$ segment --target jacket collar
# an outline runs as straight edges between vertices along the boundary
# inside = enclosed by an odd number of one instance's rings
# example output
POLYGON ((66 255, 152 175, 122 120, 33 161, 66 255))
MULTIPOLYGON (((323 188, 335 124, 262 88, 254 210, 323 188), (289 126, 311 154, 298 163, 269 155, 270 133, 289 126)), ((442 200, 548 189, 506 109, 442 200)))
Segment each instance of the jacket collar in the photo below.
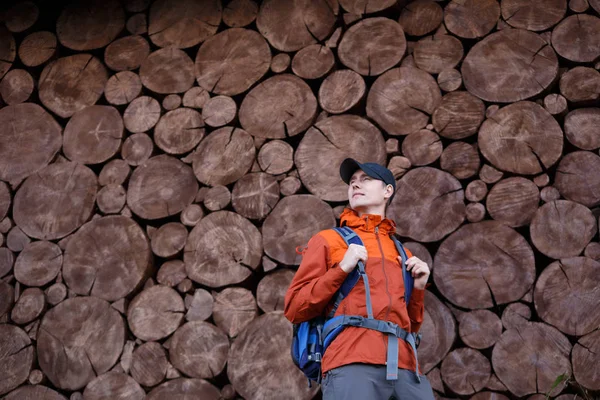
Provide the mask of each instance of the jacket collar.
POLYGON ((340 222, 342 226, 347 226, 353 229, 357 229, 369 232, 374 232, 376 226, 379 228, 379 233, 389 235, 395 233, 396 225, 394 221, 387 218, 383 218, 379 215, 369 214, 364 214, 360 217, 355 210, 346 207, 340 216, 340 222))

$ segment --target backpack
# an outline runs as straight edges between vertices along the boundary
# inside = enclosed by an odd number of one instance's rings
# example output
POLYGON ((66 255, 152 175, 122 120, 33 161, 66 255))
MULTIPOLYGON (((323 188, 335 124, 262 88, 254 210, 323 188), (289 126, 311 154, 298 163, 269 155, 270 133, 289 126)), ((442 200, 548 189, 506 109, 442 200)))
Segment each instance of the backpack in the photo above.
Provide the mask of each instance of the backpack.
MULTIPOLYGON (((415 373, 417 381, 420 382, 418 371, 417 347, 422 335, 406 331, 393 322, 373 319, 369 282, 365 270, 364 263, 360 260, 357 267, 350 272, 340 288, 333 297, 334 301, 333 307, 327 316, 319 316, 307 321, 294 325, 291 352, 292 359, 295 364, 307 377, 309 387, 311 387, 311 380, 321 384, 321 360, 328 346, 346 326, 361 327, 378 331, 388 335, 387 370, 386 374, 387 380, 397 380, 398 358, 398 338, 402 339, 409 343, 413 351, 416 362, 416 368, 415 373), (334 316, 339 305, 361 278, 364 282, 366 295, 367 318, 357 315, 344 315, 334 316)), ((401 243, 392 235, 396 248, 402 259, 402 266, 405 291, 405 302, 409 303, 414 284, 414 280, 410 272, 406 270, 407 253, 401 243)), ((334 229, 344 240, 347 245, 354 244, 363 245, 362 240, 350 227, 338 227, 334 229)))

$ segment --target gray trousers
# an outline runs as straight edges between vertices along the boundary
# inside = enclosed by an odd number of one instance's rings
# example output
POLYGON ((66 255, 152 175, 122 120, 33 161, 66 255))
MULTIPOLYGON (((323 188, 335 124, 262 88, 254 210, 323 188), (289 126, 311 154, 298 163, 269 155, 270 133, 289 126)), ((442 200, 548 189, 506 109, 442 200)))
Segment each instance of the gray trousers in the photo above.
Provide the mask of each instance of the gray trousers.
POLYGON ((421 383, 417 382, 414 372, 403 369, 398 369, 398 380, 392 381, 386 380, 386 365, 359 364, 345 365, 328 371, 321 385, 324 400, 387 400, 391 399, 402 400, 434 400, 433 392, 429 382, 425 376, 421 374, 421 383))

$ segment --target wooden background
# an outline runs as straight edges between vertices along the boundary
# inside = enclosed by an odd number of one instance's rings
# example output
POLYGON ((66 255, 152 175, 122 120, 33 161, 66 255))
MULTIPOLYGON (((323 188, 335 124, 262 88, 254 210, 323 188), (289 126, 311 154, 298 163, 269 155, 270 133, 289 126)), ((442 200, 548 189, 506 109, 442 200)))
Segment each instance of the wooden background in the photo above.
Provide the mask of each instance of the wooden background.
POLYGON ((301 258, 296 251, 317 231, 333 226, 346 201, 346 187, 337 174, 344 157, 387 164, 398 178, 398 191, 389 212, 408 248, 432 266, 432 282, 427 294, 420 359, 438 398, 541 399, 548 392, 560 399, 593 398, 600 390, 600 245, 597 234, 600 211, 600 0, 469 0, 396 2, 392 0, 222 0, 87 0, 59 6, 49 1, 3 3, 0 41, 0 394, 7 399, 307 399, 320 397, 318 387, 310 389, 288 355, 292 325, 282 316, 283 296, 301 258), (560 375, 568 379, 552 388, 560 375))

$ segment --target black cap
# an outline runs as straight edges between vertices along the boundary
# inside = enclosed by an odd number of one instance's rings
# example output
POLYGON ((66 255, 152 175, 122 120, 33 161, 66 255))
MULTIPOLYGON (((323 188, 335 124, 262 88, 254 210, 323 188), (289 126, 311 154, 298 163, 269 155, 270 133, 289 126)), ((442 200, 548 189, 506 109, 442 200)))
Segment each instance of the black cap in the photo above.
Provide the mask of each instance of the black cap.
POLYGON ((376 163, 360 163, 351 158, 347 158, 340 164, 340 175, 343 181, 348 185, 352 176, 359 169, 369 176, 382 181, 386 184, 392 185, 394 192, 389 200, 390 203, 395 194, 396 184, 393 174, 390 170, 376 163))

